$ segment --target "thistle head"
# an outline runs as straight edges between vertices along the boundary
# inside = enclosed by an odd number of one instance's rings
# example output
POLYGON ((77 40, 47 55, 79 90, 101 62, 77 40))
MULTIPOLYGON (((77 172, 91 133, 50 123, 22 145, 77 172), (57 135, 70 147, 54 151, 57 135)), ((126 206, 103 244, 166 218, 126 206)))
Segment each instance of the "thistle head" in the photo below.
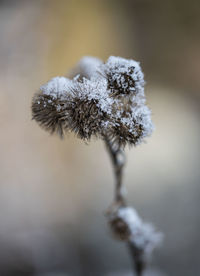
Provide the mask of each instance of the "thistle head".
POLYGON ((81 60, 75 70, 77 74, 72 80, 65 77, 58 77, 54 78, 40 88, 40 91, 34 96, 32 104, 32 110, 33 118, 44 128, 52 133, 56 132, 62 136, 65 131, 72 131, 81 139, 88 140, 93 136, 102 138, 106 135, 112 143, 119 146, 132 145, 136 145, 143 141, 145 137, 149 136, 153 129, 153 125, 151 121, 151 112, 145 104, 143 74, 139 65, 136 61, 115 57, 110 57, 105 64, 98 59, 90 57, 86 57, 81 60))
POLYGON ((92 81, 85 78, 79 82, 76 78, 72 80, 62 77, 55 77, 46 84, 41 87, 39 92, 34 96, 32 104, 32 110, 33 118, 38 122, 40 126, 52 133, 58 132, 62 137, 65 131, 71 131, 77 134, 78 137, 85 140, 89 140, 92 135, 97 136, 101 135, 105 127, 104 121, 106 120, 107 116, 105 110, 108 112, 109 108, 107 98, 108 96, 105 81, 97 82, 99 81, 92 81))
POLYGON ((108 88, 113 96, 122 95, 129 95, 131 96, 144 93, 144 76, 140 67, 139 63, 133 60, 123 59, 125 58, 110 56, 112 57, 109 57, 106 63, 100 66, 100 73, 106 77, 108 81, 108 88))
POLYGON ((56 132, 62 137, 64 133, 63 129, 67 128, 68 124, 69 113, 72 106, 72 100, 70 92, 71 90, 72 81, 64 77, 55 77, 46 84, 40 87, 40 91, 34 95, 32 102, 32 115, 33 119, 37 121, 39 125, 52 134, 56 132))
POLYGON ((123 59, 125 58, 111 56, 107 61, 107 62, 99 66, 99 70, 98 71, 101 76, 107 80, 109 95, 113 100, 113 104, 112 115, 113 121, 115 122, 109 130, 109 134, 110 140, 114 143, 124 147, 127 144, 132 145, 136 145, 142 142, 146 136, 150 136, 154 128, 151 119, 151 112, 149 108, 145 105, 144 84, 144 76, 141 69, 139 63, 133 60, 123 59))

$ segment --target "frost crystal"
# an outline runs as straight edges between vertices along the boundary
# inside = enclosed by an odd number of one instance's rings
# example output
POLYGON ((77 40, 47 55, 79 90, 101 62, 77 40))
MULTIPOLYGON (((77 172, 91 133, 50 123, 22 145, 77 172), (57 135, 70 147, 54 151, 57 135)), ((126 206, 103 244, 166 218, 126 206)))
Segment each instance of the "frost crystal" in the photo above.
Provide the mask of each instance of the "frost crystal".
POLYGON ((136 145, 140 143, 153 132, 153 125, 151 119, 151 112, 145 104, 143 73, 138 62, 118 57, 111 56, 105 64, 97 58, 91 57, 84 57, 79 63, 74 70, 77 74, 72 80, 64 77, 58 77, 54 78, 40 88, 40 92, 33 98, 32 108, 33 118, 43 127, 52 133, 57 131, 62 137, 65 131, 71 130, 75 132, 80 138, 89 140, 92 136, 104 137, 106 134, 112 143, 119 146, 132 145, 136 145))

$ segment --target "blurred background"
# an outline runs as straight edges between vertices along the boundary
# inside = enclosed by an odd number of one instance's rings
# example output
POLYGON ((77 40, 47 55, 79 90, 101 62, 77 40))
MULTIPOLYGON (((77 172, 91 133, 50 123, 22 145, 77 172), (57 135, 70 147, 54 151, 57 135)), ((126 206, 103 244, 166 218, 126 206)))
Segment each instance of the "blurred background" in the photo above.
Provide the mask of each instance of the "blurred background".
POLYGON ((96 56, 105 60, 111 55, 134 59, 140 62, 145 74, 147 99, 153 113, 153 120, 157 128, 152 137, 147 139, 147 143, 127 150, 127 163, 124 180, 128 191, 128 200, 145 220, 153 222, 165 235, 164 245, 155 252, 151 265, 162 271, 165 275, 176 276, 193 276, 200 275, 200 239, 199 235, 200 219, 199 211, 200 205, 200 172, 199 168, 200 154, 200 126, 199 122, 200 108, 200 1, 174 0, 165 1, 153 0, 112 0, 94 0, 20 1, 0 0, 0 126, 1 130, 0 139, 0 276, 7 276, 51 276, 86 276, 120 275, 131 270, 131 263, 125 246, 111 239, 106 222, 104 212, 113 199, 113 186, 114 182, 111 164, 102 141, 92 141, 88 146, 70 134, 62 142, 57 136, 51 136, 39 127, 31 118, 31 101, 33 95, 41 85, 53 77, 65 75, 72 66, 84 55, 96 56))

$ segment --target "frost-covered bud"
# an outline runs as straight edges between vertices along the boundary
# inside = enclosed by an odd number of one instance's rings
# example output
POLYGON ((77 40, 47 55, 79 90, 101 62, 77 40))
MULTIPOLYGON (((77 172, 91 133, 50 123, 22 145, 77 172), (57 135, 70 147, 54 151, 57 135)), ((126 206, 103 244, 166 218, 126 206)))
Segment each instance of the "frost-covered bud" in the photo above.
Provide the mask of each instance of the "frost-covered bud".
POLYGON ((99 75, 107 80, 109 95, 113 100, 110 128, 109 127, 108 135, 113 144, 117 144, 119 147, 123 147, 127 144, 132 145, 139 145, 146 137, 150 136, 154 128, 151 119, 151 110, 145 105, 144 84, 144 76, 138 62, 118 57, 111 56, 106 63, 99 66, 98 71, 99 75))
POLYGON ((112 213, 110 213, 108 218, 112 233, 117 239, 122 240, 128 241, 133 244, 136 249, 144 255, 148 255, 152 252, 154 248, 158 246, 162 240, 162 233, 156 232, 154 227, 150 224, 143 222, 134 209, 129 207, 120 207, 112 213))
POLYGON ((83 78, 81 82, 76 79, 72 80, 62 77, 56 77, 51 80, 40 88, 40 92, 34 96, 32 104, 32 110, 33 118, 44 128, 52 133, 57 132, 62 136, 64 132, 70 130, 77 134, 78 137, 88 140, 92 135, 96 136, 101 135, 105 132, 107 127, 104 121, 108 120, 108 114, 111 113, 111 105, 112 101, 108 96, 107 85, 106 80, 100 81, 94 81, 83 78))
POLYGON ((106 81, 102 82, 89 80, 84 78, 81 82, 75 81, 72 91, 73 97, 73 105, 69 115, 69 126, 70 130, 74 132, 81 138, 86 140, 90 139, 92 135, 95 136, 101 136, 106 130, 106 124, 104 123, 108 118, 108 114, 111 107, 110 101, 108 99, 108 94, 106 88, 106 81))
POLYGON ((96 57, 88 56, 86 56, 82 58, 81 59, 77 64, 72 70, 70 73, 70 76, 73 77, 77 76, 78 74, 80 77, 80 79, 86 78, 89 79, 93 76, 97 74, 98 69, 101 64, 103 64, 103 61, 96 57))
POLYGON ((84 57, 74 70, 79 74, 71 80, 64 77, 56 77, 40 88, 40 92, 33 98, 32 108, 33 118, 43 127, 52 133, 56 132, 63 136, 64 131, 73 131, 82 139, 88 140, 93 136, 103 138, 106 136, 114 144, 118 147, 123 147, 127 144, 132 145, 137 145, 153 132, 153 125, 151 119, 151 113, 149 109, 145 104, 144 90, 143 86, 144 82, 142 72, 138 62, 117 57, 110 57, 104 65, 98 58, 88 57, 84 57))
POLYGON ((143 94, 144 90, 144 76, 140 67, 139 63, 133 60, 123 59, 125 58, 110 56, 112 57, 109 57, 106 63, 100 66, 101 70, 100 69, 101 74, 105 76, 107 78, 108 82, 108 88, 113 96, 123 95, 137 95, 138 93, 143 94))
POLYGON ((134 209, 127 207, 120 207, 117 209, 113 210, 113 213, 111 210, 108 216, 109 222, 111 229, 112 233, 114 236, 116 238, 120 240, 124 240, 128 241, 131 237, 132 233, 132 228, 133 224, 135 226, 139 224, 140 223, 140 219, 134 209))
POLYGON ((141 143, 144 139, 146 137, 150 136, 154 128, 154 127, 151 120, 151 112, 147 106, 145 105, 132 106, 130 105, 128 111, 125 106, 124 109, 116 108, 113 112, 113 116, 115 119, 115 123, 109 130, 108 134, 110 139, 113 143, 123 147, 127 144, 132 145, 137 145, 141 143))
POLYGON ((64 77, 56 77, 51 80, 45 85, 41 86, 40 91, 33 97, 32 106, 32 115, 33 119, 37 121, 40 126, 52 133, 56 132, 61 136, 63 136, 63 130, 68 127, 69 110, 71 109, 72 105, 72 99, 70 91, 71 91, 72 81, 64 77))

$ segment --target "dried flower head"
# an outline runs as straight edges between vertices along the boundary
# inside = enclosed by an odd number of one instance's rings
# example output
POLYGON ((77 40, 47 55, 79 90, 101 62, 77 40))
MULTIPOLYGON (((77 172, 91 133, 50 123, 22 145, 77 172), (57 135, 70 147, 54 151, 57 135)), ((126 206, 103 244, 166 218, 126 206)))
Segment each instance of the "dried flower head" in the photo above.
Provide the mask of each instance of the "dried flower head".
POLYGON ((91 81, 85 78, 81 81, 74 79, 73 81, 63 77, 56 77, 51 80, 45 85, 41 86, 40 92, 35 95, 33 99, 32 106, 33 119, 34 119, 44 128, 52 133, 56 132, 62 136, 64 132, 69 130, 75 132, 80 138, 88 140, 93 135, 101 135, 104 129, 104 122, 107 118, 107 114, 109 109, 107 98, 108 98, 105 81, 97 82, 99 81, 91 81))
POLYGON ((108 82, 108 89, 111 91, 112 95, 122 95, 120 94, 128 95, 132 94, 133 95, 137 95, 138 93, 143 94, 144 92, 144 76, 140 67, 139 63, 133 60, 123 59, 125 58, 110 56, 112 57, 109 57, 106 63, 100 66, 100 74, 101 74, 107 78, 108 82))
POLYGON ((63 128, 67 128, 68 124, 69 112, 71 108, 71 97, 70 93, 71 89, 72 81, 64 77, 55 77, 45 85, 41 86, 40 90, 34 97, 32 103, 32 115, 34 119, 38 122, 40 126, 52 133, 56 132, 61 136, 63 136, 63 128))
POLYGON ((52 133, 56 132, 63 136, 64 131, 73 131, 82 139, 89 140, 92 136, 101 137, 108 136, 111 142, 119 146, 132 145, 136 145, 143 141, 145 137, 149 136, 153 130, 153 126, 151 120, 151 112, 145 104, 143 74, 139 65, 136 61, 123 59, 118 57, 110 57, 104 65, 100 59, 89 57, 85 57, 79 63, 74 71, 78 74, 71 80, 64 77, 58 77, 54 78, 40 88, 40 92, 33 97, 32 108, 33 118, 43 127, 52 133))
POLYGON ((84 78, 81 82, 75 80, 72 90, 73 100, 73 104, 68 121, 69 121, 69 126, 70 130, 78 134, 79 137, 86 140, 90 139, 92 135, 97 136, 101 136, 106 131, 106 127, 104 123, 108 118, 108 115, 110 107, 110 102, 107 100, 108 98, 106 86, 106 81, 95 81, 84 78))
POLYGON ((127 144, 132 145, 136 145, 142 142, 144 138, 148 136, 152 133, 153 129, 153 125, 151 119, 151 113, 149 109, 146 105, 140 105, 132 106, 131 104, 125 105, 119 101, 118 102, 113 110, 112 115, 115 121, 115 122, 109 130, 108 133, 109 137, 113 144, 117 144, 120 146, 124 146, 127 144), (127 106, 129 109, 127 110, 127 106))

